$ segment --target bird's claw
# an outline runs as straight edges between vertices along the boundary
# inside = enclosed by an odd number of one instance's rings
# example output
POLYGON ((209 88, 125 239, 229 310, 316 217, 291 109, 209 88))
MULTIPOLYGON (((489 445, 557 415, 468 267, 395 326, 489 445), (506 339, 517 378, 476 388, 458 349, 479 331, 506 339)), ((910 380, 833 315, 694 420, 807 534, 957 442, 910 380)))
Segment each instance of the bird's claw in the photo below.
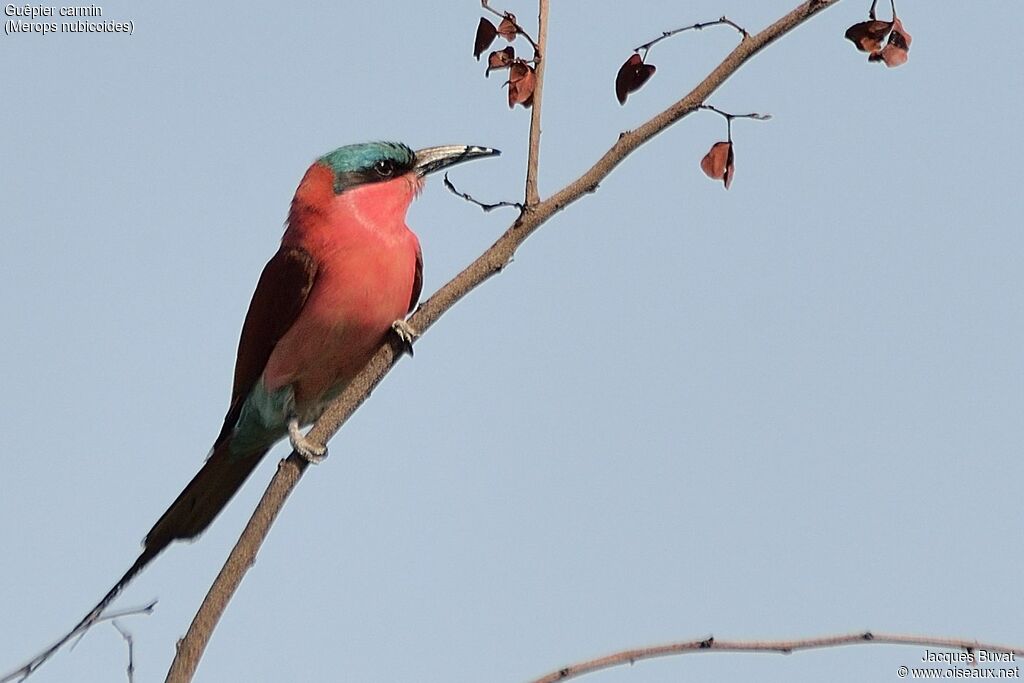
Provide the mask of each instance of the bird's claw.
POLYGON ((413 343, 419 334, 406 320, 400 319, 392 322, 392 328, 399 338, 403 346, 403 350, 411 356, 414 356, 413 343))
POLYGON ((322 463, 326 458, 328 454, 327 447, 313 443, 301 433, 298 420, 294 418, 288 422, 288 431, 290 444, 295 452, 309 463, 314 465, 322 463))

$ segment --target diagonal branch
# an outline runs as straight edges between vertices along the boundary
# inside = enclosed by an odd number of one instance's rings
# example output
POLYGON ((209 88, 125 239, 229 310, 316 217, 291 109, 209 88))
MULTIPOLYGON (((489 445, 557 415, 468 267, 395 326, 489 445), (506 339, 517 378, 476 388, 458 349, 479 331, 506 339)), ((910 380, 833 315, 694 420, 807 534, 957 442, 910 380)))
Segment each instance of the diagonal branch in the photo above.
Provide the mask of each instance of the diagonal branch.
MULTIPOLYGON (((529 683, 553 683, 579 677, 597 671, 627 664, 631 665, 637 661, 675 655, 709 652, 733 652, 790 654, 796 651, 831 648, 850 645, 869 644, 912 645, 945 649, 961 650, 970 653, 980 650, 1024 656, 1024 648, 1006 646, 963 639, 879 633, 867 632, 789 640, 749 641, 734 641, 718 640, 713 637, 690 641, 681 641, 658 646, 630 649, 564 667, 534 680, 529 683)), ((900 676, 904 678, 909 671, 904 671, 900 676)))
MULTIPOLYGON (((557 213, 590 192, 630 154, 656 135, 694 111, 738 69, 767 46, 840 0, 807 0, 765 29, 743 41, 700 83, 684 97, 634 130, 622 134, 595 164, 574 181, 548 198, 531 205, 491 247, 421 305, 408 321, 422 335, 446 312, 471 291, 504 268, 520 245, 535 231, 557 213)), ((300 479, 308 463, 293 453, 283 461, 196 615, 186 635, 180 642, 166 680, 175 683, 190 681, 214 628, 249 567, 286 499, 300 479)), ((325 444, 369 396, 402 355, 402 346, 397 337, 391 335, 358 376, 326 410, 306 437, 314 444, 325 444)), ((538 51, 543 54, 546 29, 543 11, 538 51)))

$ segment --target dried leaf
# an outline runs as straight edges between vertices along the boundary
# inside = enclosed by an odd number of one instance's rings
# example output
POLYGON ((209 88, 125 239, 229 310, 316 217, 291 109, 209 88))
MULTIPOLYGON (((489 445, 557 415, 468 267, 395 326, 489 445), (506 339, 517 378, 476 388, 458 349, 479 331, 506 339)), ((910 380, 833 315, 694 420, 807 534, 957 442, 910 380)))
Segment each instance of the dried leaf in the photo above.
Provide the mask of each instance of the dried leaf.
POLYGON ((510 42, 514 40, 518 32, 516 26, 516 19, 514 15, 506 12, 505 17, 500 23, 496 32, 510 42))
POLYGON ((508 83, 508 99, 509 107, 513 108, 516 103, 520 104, 526 108, 532 107, 532 98, 536 82, 534 70, 527 64, 520 61, 512 64, 510 68, 510 77, 508 83))
POLYGON ((721 141, 715 143, 701 161, 700 166, 704 173, 710 178, 723 181, 726 189, 730 188, 734 172, 734 159, 733 146, 730 141, 721 141))
POLYGON ((481 54, 491 45, 498 34, 498 29, 488 19, 481 17, 477 30, 475 39, 474 56, 479 60, 481 54))
POLYGON ((872 52, 880 50, 882 46, 882 42, 890 32, 894 23, 877 20, 871 20, 851 25, 846 32, 844 37, 853 42, 857 49, 864 52, 872 52))
POLYGON ((654 74, 656 67, 650 64, 645 64, 639 53, 633 53, 620 68, 616 76, 615 87, 616 96, 620 104, 624 106, 628 94, 637 90, 654 74))
POLYGON ((515 58, 515 51, 512 46, 508 46, 502 50, 491 52, 488 58, 488 66, 484 76, 489 76, 489 72, 492 70, 508 68, 513 62, 515 58))
POLYGON ((908 59, 908 54, 912 38, 903 27, 902 23, 897 17, 894 21, 886 46, 869 54, 869 61, 883 61, 889 68, 903 65, 908 59))

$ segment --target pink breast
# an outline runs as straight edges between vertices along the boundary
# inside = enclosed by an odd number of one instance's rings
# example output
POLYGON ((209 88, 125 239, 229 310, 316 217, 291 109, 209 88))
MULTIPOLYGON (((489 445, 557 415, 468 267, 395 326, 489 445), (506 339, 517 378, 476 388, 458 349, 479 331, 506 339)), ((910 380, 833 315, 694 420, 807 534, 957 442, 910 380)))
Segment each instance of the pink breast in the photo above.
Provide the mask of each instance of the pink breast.
POLYGON ((409 306, 415 274, 417 243, 415 236, 405 228, 406 238, 398 240, 351 239, 341 247, 322 254, 313 288, 298 319, 274 349, 264 373, 264 382, 271 391, 289 384, 295 391, 297 410, 306 423, 318 416, 324 395, 339 390, 359 372, 388 333, 394 321, 404 317, 409 306))

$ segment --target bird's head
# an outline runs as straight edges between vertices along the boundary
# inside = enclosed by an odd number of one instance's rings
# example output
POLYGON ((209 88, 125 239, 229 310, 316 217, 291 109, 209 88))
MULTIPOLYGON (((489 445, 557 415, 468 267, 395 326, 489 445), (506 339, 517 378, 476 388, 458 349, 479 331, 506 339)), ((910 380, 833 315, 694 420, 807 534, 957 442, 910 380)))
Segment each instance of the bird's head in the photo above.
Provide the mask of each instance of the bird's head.
POLYGON ((329 169, 333 176, 334 194, 341 194, 347 190, 364 185, 384 182, 404 177, 413 182, 417 191, 423 178, 428 174, 467 160, 501 154, 498 150, 485 147, 468 145, 451 145, 426 148, 416 151, 401 143, 391 142, 373 142, 343 146, 321 157, 318 162, 329 169))
POLYGON ((313 235, 337 235, 339 225, 369 225, 378 230, 406 230, 404 222, 409 205, 421 188, 426 175, 464 161, 499 154, 497 150, 478 146, 456 145, 432 147, 414 151, 404 144, 391 142, 372 142, 341 147, 317 159, 305 174, 296 191, 289 215, 285 240, 301 242, 313 239, 313 235))

